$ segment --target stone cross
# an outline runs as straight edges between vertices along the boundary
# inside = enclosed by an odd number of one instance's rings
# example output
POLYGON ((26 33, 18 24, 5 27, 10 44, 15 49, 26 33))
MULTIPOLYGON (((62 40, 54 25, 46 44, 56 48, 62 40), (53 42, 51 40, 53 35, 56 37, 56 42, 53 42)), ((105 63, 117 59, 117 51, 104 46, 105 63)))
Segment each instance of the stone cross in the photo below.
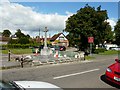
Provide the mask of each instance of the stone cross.
POLYGON ((46 26, 44 31, 45 33, 44 44, 44 48, 47 48, 47 34, 48 30, 46 26))

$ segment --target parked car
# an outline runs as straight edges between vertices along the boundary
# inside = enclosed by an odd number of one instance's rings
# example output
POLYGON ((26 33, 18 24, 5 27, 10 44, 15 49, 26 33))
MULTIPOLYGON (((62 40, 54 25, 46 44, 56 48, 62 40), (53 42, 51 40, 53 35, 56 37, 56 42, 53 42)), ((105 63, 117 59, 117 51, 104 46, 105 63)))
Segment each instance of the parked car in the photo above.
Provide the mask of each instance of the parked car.
POLYGON ((111 47, 110 50, 116 50, 116 51, 120 50, 120 47, 111 47))
POLYGON ((65 51, 66 49, 66 47, 64 46, 59 46, 56 45, 49 47, 53 50, 65 51))
POLYGON ((57 86, 50 83, 38 81, 0 81, 0 90, 27 90, 36 89, 34 90, 38 89, 37 90, 41 88, 43 88, 41 89, 45 88, 45 90, 53 90, 51 89, 56 90, 63 90, 61 88, 57 86))
POLYGON ((59 46, 59 50, 61 51, 65 51, 66 49, 66 47, 64 46, 59 46))
POLYGON ((116 63, 113 64, 109 66, 106 70, 105 76, 107 80, 112 82, 118 85, 120 85, 120 60, 119 59, 115 59, 116 63))

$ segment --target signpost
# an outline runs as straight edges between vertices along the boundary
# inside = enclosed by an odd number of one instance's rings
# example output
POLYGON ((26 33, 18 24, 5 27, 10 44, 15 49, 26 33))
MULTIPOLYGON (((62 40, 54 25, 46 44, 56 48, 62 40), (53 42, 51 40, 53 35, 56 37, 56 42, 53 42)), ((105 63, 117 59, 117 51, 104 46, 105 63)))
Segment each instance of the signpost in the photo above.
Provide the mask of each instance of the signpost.
POLYGON ((92 52, 92 44, 94 41, 94 37, 88 37, 88 43, 90 43, 90 56, 92 52))

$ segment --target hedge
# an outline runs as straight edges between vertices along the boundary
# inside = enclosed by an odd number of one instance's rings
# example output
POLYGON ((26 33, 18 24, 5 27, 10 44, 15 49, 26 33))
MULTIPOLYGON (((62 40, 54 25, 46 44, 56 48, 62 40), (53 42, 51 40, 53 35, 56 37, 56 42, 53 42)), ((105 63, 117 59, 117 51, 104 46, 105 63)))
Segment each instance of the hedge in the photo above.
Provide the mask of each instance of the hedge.
POLYGON ((1 45, 2 48, 22 48, 23 49, 35 46, 39 46, 36 44, 9 44, 5 45, 1 45))
POLYGON ((99 49, 95 49, 94 53, 96 54, 101 53, 107 50, 103 48, 97 48, 99 49))

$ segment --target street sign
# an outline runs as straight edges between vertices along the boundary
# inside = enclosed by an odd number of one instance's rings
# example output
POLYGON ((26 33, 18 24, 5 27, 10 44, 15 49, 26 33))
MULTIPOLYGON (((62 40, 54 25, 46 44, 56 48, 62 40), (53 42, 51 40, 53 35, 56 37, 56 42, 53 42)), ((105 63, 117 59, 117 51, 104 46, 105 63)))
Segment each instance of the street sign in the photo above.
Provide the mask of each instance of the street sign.
POLYGON ((88 37, 88 43, 93 43, 94 41, 94 37, 88 37))

